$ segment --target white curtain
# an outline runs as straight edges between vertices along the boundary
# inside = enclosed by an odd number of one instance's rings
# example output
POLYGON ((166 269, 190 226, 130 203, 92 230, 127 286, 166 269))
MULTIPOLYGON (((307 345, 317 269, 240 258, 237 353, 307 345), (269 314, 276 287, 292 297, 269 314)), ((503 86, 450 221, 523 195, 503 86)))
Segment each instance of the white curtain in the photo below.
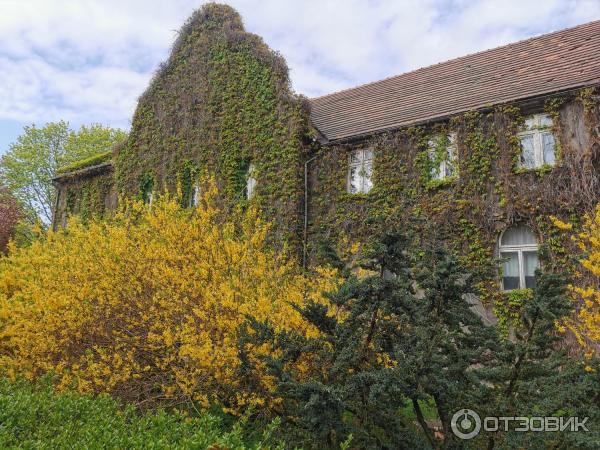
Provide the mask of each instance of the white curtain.
POLYGON ((526 168, 533 168, 536 166, 535 157, 534 143, 534 139, 533 135, 529 134, 521 137, 521 146, 522 150, 521 159, 521 165, 526 168))
POLYGON ((503 274, 506 277, 519 277, 519 267, 518 252, 504 252, 501 254, 501 258, 504 259, 503 274))
POLYGON ((514 246, 529 245, 533 245, 537 244, 536 238, 532 231, 528 228, 523 226, 518 226, 507 229, 503 234, 501 242, 501 246, 514 246))

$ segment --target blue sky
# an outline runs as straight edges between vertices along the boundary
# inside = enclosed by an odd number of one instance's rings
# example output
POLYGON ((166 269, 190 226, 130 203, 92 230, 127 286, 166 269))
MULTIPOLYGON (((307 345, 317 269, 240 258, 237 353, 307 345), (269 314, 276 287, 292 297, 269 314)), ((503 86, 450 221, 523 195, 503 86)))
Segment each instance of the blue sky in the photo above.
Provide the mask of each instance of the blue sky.
MULTIPOLYGON (((290 66, 294 90, 310 97, 317 96, 532 36, 600 19, 600 0, 243 0, 227 1, 242 14, 247 29, 262 36, 272 48, 281 52, 290 66)), ((99 123, 128 129, 137 101, 161 61, 165 60, 178 30, 192 11, 202 5, 203 1, 183 0, 0 0, 0 154, 20 135, 23 125, 65 119, 75 127, 82 124, 99 123)))

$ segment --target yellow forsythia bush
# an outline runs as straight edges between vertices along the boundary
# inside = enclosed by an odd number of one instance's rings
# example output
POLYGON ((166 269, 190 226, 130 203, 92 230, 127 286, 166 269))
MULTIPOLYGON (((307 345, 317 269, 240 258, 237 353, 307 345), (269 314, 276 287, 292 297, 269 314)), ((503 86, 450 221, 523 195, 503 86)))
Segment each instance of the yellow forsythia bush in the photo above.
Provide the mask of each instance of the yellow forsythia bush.
POLYGON ((167 197, 156 200, 151 208, 136 202, 127 203, 113 218, 84 225, 76 220, 70 221, 67 230, 48 234, 47 238, 27 248, 15 249, 0 261, 0 369, 9 375, 35 378, 50 372, 56 373, 58 389, 74 388, 83 393, 106 392, 143 405, 159 401, 174 404, 195 400, 204 405, 215 402, 235 412, 248 404, 270 405, 273 386, 268 376, 248 370, 243 360, 268 352, 269 348, 244 348, 249 352, 240 352, 239 335, 247 315, 260 320, 268 320, 278 329, 294 329, 313 336, 318 331, 306 324, 291 304, 302 304, 309 300, 324 302, 321 292, 333 289, 336 284, 335 272, 324 269, 313 280, 301 275, 294 264, 264 245, 268 227, 253 209, 225 214, 215 205, 216 190, 212 186, 195 210, 181 208, 175 200, 167 197))
MULTIPOLYGON (((566 326, 573 331, 581 345, 589 350, 589 355, 593 354, 600 344, 600 203, 596 208, 594 215, 586 216, 583 225, 581 232, 574 234, 572 238, 582 255, 580 262, 582 271, 576 274, 579 283, 570 287, 576 302, 577 307, 575 317, 567 321, 566 326)), ((572 225, 553 218, 554 224, 562 230, 569 231, 573 229, 572 225)))

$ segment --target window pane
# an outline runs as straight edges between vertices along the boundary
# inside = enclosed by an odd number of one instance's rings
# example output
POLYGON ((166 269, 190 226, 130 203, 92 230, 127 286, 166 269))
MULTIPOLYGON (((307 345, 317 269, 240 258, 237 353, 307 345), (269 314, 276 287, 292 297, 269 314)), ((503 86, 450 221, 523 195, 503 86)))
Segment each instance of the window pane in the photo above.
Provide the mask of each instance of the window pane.
POLYGON ((256 187, 257 181, 255 177, 255 173, 256 171, 255 167, 253 163, 250 163, 247 173, 246 186, 246 196, 249 200, 253 195, 256 187))
POLYGON ((361 160, 361 151, 359 150, 355 150, 350 153, 350 163, 353 164, 359 163, 361 160))
POLYGON ((504 276, 502 280, 502 286, 504 290, 508 290, 519 289, 520 287, 520 281, 519 277, 508 277, 504 276))
POLYGON ((535 278, 534 276, 528 277, 527 275, 525 278, 525 287, 531 289, 535 288, 536 287, 535 278))
POLYGON ((536 165, 535 161, 535 157, 534 142, 533 135, 524 135, 520 137, 522 153, 521 156, 521 166, 527 168, 534 168, 536 165))
POLYGON ((503 276, 514 276, 519 277, 519 267, 518 252, 502 252, 500 257, 504 260, 503 265, 503 276))
POLYGON ((538 256, 537 252, 523 252, 524 268, 525 282, 527 288, 535 288, 535 270, 539 267, 539 263, 538 256))
POLYGON ((448 142, 450 147, 454 147, 456 143, 456 133, 454 132, 452 132, 448 134, 448 142))
MULTIPOLYGON (((436 150, 430 146, 429 155, 429 159, 431 164, 430 175, 431 179, 441 179, 443 176, 443 161, 440 161, 436 150)), ((430 145, 431 143, 434 141, 430 141, 430 145)))
POLYGON ((372 187, 373 186, 372 181, 372 163, 368 162, 370 163, 365 163, 363 170, 363 191, 364 193, 368 193, 372 187))
POLYGON ((249 199, 253 196, 257 182, 253 177, 249 177, 247 180, 247 185, 246 190, 247 198, 249 199))
POLYGON ((359 192, 360 185, 359 168, 358 166, 350 166, 349 170, 348 187, 348 191, 353 194, 359 192))
POLYGON ((431 172, 430 174, 432 179, 442 179, 443 177, 443 165, 441 162, 440 164, 435 166, 431 168, 431 172))
POLYGON ((199 204, 200 194, 200 189, 198 185, 195 185, 192 190, 191 201, 191 206, 194 207, 198 205, 199 204))
POLYGON ((537 125, 537 118, 534 116, 529 116, 525 121, 525 129, 530 130, 536 127, 537 125))
POLYGON ((537 240, 533 232, 529 228, 522 226, 516 226, 508 229, 503 233, 501 242, 501 246, 509 246, 532 245, 537 245, 537 240))
POLYGON ((554 165, 555 163, 555 142, 554 137, 552 133, 545 132, 541 134, 542 141, 543 159, 545 164, 554 165))
POLYGON ((444 163, 444 177, 452 177, 454 174, 454 167, 451 161, 450 162, 449 160, 444 163))
POLYGON ((455 147, 451 146, 448 147, 448 152, 447 159, 445 163, 445 176, 448 177, 452 177, 455 173, 456 151, 455 147))
POLYGON ((542 127, 552 127, 553 123, 553 122, 552 118, 548 115, 542 114, 543 115, 539 115, 539 126, 542 127))
POLYGON ((524 272, 526 276, 534 276, 535 270, 539 267, 538 252, 523 252, 524 264, 524 272))
POLYGON ((518 252, 503 252, 500 257, 504 260, 503 265, 503 289, 508 290, 515 289, 519 288, 520 282, 519 265, 518 252))
POLYGON ((364 160, 372 160, 373 158, 373 151, 369 149, 365 150, 364 151, 363 156, 364 160))

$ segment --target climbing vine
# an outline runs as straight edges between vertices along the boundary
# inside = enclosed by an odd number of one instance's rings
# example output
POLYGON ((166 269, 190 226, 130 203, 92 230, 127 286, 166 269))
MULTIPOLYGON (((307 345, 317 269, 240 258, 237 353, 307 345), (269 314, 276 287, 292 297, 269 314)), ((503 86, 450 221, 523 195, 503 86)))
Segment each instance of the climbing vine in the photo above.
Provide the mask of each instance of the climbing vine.
POLYGON ((533 299, 533 290, 529 289, 517 289, 505 292, 495 298, 494 308, 494 312, 498 320, 498 327, 505 336, 508 336, 510 328, 515 328, 519 326, 523 307, 526 301, 529 301, 533 299))
POLYGON ((288 69, 282 57, 269 49, 258 36, 245 32, 239 15, 228 6, 208 4, 196 12, 183 27, 167 62, 156 75, 138 104, 129 139, 115 157, 115 179, 118 191, 126 195, 139 195, 148 175, 152 175, 155 190, 177 192, 179 186, 182 204, 188 204, 192 186, 201 172, 215 175, 224 202, 231 205, 245 202, 245 186, 250 163, 257 181, 256 194, 252 199, 269 219, 277 216, 272 241, 298 243, 298 230, 302 221, 298 215, 303 196, 301 163, 305 152, 304 140, 308 133, 306 101, 292 94, 289 84, 288 69))
MULTIPOLYGON (((258 36, 245 32, 239 15, 227 6, 208 4, 196 12, 181 30, 168 61, 162 66, 139 102, 127 142, 114 152, 114 190, 123 196, 146 197, 149 190, 175 192, 184 206, 189 204, 193 187, 203 173, 215 176, 223 202, 231 206, 253 201, 266 217, 275 221, 270 239, 281 248, 300 248, 303 225, 303 164, 310 156, 319 155, 310 165, 309 224, 309 258, 314 263, 340 256, 346 264, 352 265, 365 242, 381 228, 400 228, 412 236, 416 248, 429 245, 446 247, 477 275, 479 294, 492 307, 499 299, 496 243, 501 231, 516 223, 530 226, 539 236, 541 262, 553 270, 570 269, 565 238, 552 227, 550 214, 576 224, 576 218, 593 209, 600 196, 600 112, 597 92, 591 89, 520 104, 506 104, 461 114, 444 121, 377 134, 357 142, 322 147, 311 141, 307 101, 291 93, 287 67, 282 57, 268 48, 258 36), (553 118, 553 130, 559 155, 557 166, 525 171, 520 168, 521 146, 519 135, 528 114, 545 112, 553 118), (373 187, 369 193, 352 195, 347 192, 349 151, 369 147, 374 153, 373 187), (442 162, 449 163, 449 134, 456 136, 452 145, 457 157, 452 176, 445 178, 431 176, 442 162), (255 194, 249 201, 244 195, 250 165, 257 182, 255 194)), ((109 182, 97 194, 69 193, 72 211, 94 210, 93 199, 108 191, 109 182)))
MULTIPOLYGON (((69 214, 78 215, 85 223, 93 218, 102 218, 107 214, 113 205, 111 205, 113 186, 113 182, 112 173, 109 171, 90 178, 86 178, 76 177, 69 181, 69 188, 66 192, 66 197, 64 207, 69 214)), ((64 211, 58 211, 58 214, 64 214, 64 211)))
POLYGON ((358 249, 380 228, 397 227, 413 236, 415 246, 422 249, 424 245, 442 246, 455 253, 478 278, 477 287, 482 301, 497 313, 502 326, 508 327, 529 294, 525 292, 506 295, 499 290, 497 243, 500 232, 513 224, 522 224, 531 227, 539 238, 541 262, 549 270, 570 273, 574 266, 569 258, 568 238, 556 230, 549 217, 553 214, 569 220, 590 211, 600 199, 600 188, 592 193, 588 186, 598 186, 600 172, 592 167, 597 133, 594 129, 600 117, 593 92, 582 91, 573 95, 558 96, 525 105, 513 104, 500 105, 485 111, 468 112, 436 124, 411 127, 371 137, 361 142, 333 146, 316 161, 311 199, 311 258, 321 262, 327 255, 319 250, 324 240, 351 264, 356 258, 350 249, 358 249), (558 156, 558 165, 540 170, 519 170, 521 147, 518 135, 529 114, 543 112, 551 115, 558 156), (373 188, 368 194, 352 195, 345 192, 349 151, 361 148, 374 149, 373 188), (432 171, 447 156, 450 132, 456 136, 455 145, 458 157, 454 176, 442 180, 432 179, 432 171), (590 117, 582 121, 585 110, 590 117))

